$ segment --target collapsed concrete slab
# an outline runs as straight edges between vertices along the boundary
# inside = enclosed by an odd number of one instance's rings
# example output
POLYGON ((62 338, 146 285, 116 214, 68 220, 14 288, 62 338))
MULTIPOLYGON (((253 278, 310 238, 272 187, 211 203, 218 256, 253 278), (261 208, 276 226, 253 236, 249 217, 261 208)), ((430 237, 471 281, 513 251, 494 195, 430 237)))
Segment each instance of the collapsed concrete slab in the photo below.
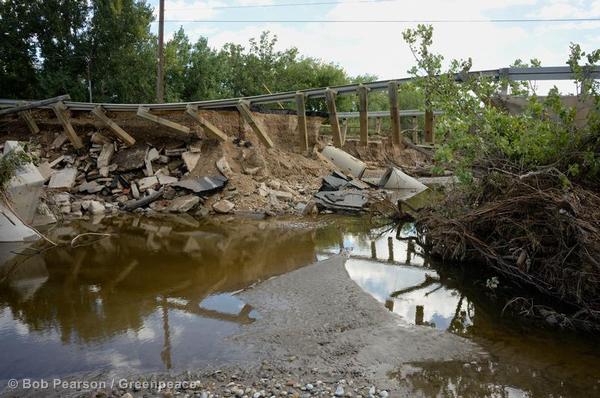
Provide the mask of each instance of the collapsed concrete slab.
POLYGON ((317 192, 315 195, 315 202, 318 208, 336 211, 361 212, 364 209, 368 202, 368 196, 363 192, 356 190, 345 190, 343 191, 327 191, 317 192))
MULTIPOLYGON (((27 163, 16 170, 15 174, 7 185, 6 192, 11 201, 11 204, 18 215, 27 223, 32 223, 39 201, 45 179, 33 163, 27 163)), ((4 156, 13 151, 23 151, 23 149, 17 141, 6 141, 4 145, 4 156)))
POLYGON ((48 186, 48 188, 52 189, 65 190, 70 190, 75 184, 76 179, 77 175, 77 168, 65 168, 54 173, 50 179, 48 186))
POLYGON ((24 224, 18 216, 11 210, 7 204, 0 200, 0 242, 22 242, 36 240, 40 238, 38 234, 32 229, 24 224))

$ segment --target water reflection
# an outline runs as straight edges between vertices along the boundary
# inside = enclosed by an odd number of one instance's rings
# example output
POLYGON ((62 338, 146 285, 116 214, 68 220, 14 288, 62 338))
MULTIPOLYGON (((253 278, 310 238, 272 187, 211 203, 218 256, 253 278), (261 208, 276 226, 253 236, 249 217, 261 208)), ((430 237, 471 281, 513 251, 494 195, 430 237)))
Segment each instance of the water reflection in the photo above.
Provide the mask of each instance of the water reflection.
POLYGON ((489 360, 476 363, 449 362, 412 364, 404 367, 394 376, 417 396, 436 397, 509 397, 544 396, 600 396, 600 350, 595 343, 573 336, 522 327, 500 316, 501 310, 482 289, 462 282, 462 276, 437 267, 409 238, 415 232, 409 224, 398 230, 374 230, 359 237, 350 232, 344 239, 345 250, 351 253, 346 268, 351 278, 363 289, 389 309, 402 317, 407 323, 436 328, 472 339, 484 347, 490 356, 489 360), (396 261, 399 259, 410 259, 410 263, 396 261))
POLYGON ((188 217, 170 216, 165 219, 126 217, 97 219, 60 226, 50 232, 51 238, 66 245, 31 257, 19 256, 0 266, 0 379, 59 375, 102 368, 144 370, 176 369, 217 364, 245 355, 227 345, 227 337, 261 316, 247 304, 237 298, 235 292, 267 278, 288 272, 343 250, 350 256, 346 268, 351 278, 368 293, 409 323, 446 330, 474 340, 490 354, 490 360, 476 364, 452 363, 421 363, 401 368, 396 376, 419 396, 600 396, 599 352, 597 344, 568 336, 515 327, 514 323, 499 316, 500 310, 478 289, 463 283, 460 276, 446 273, 427 257, 411 237, 415 230, 410 224, 400 228, 373 228, 362 219, 331 216, 312 226, 272 221, 213 223, 188 217), (71 239, 84 232, 107 233, 112 235, 86 245, 99 237, 89 236, 79 240, 80 247, 70 248, 71 239))
MULTIPOLYGON (((315 230, 284 227, 260 222, 240 222, 233 224, 216 224, 185 218, 152 219, 128 218, 106 218, 99 223, 84 221, 63 226, 51 231, 51 238, 66 244, 31 257, 17 256, 0 267, 0 352, 4 353, 0 366, 0 379, 11 377, 35 377, 110 367, 127 367, 155 369, 219 363, 237 355, 223 342, 223 338, 256 319, 257 313, 231 293, 264 279, 295 269, 315 261, 315 230), (73 249, 69 243, 78 233, 103 232, 112 236, 73 249)), ((79 239, 77 244, 84 244, 86 239, 99 239, 92 236, 79 239)))

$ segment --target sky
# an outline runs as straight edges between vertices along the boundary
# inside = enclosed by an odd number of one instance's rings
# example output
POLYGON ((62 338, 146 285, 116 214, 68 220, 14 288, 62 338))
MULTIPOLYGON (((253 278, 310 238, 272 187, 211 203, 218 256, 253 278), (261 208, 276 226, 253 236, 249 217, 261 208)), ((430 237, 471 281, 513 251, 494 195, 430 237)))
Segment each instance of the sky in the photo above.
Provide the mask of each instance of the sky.
MULTIPOLYGON (((267 21, 296 20, 463 20, 516 19, 589 18, 600 17, 600 0, 388 0, 169 0, 165 0, 165 20, 198 20, 203 22, 167 22, 164 27, 167 39, 182 25, 192 42, 201 36, 207 37, 210 46, 217 48, 228 42, 246 45, 250 37, 258 37, 262 31, 268 30, 277 35, 279 49, 297 47, 301 54, 336 63, 345 68, 350 75, 372 74, 382 79, 403 78, 415 61, 402 36, 402 30, 417 25, 412 23, 361 23, 221 22, 235 20, 267 21), (295 6, 274 6, 291 3, 336 3, 295 6), (233 6, 244 6, 272 5, 268 7, 227 8, 233 6)), ((434 23, 434 50, 444 55, 446 60, 472 58, 474 70, 507 67, 517 59, 527 61, 536 57, 545 66, 564 65, 568 55, 569 43, 577 42, 586 50, 600 49, 600 21, 581 22, 491 23, 434 23)), ((149 0, 152 5, 157 9, 158 0, 149 0)), ((157 23, 151 26, 156 33, 157 23)))

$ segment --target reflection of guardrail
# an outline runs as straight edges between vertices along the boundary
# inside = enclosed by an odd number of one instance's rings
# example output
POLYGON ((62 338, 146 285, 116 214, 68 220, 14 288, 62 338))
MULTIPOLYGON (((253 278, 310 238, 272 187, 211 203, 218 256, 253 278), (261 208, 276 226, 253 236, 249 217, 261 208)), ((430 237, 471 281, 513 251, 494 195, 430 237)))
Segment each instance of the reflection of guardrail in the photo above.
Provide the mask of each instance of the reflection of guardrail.
MULTIPOLYGON (((394 254, 394 237, 387 237, 388 245, 388 258, 386 259, 378 258, 375 241, 371 241, 371 256, 366 255, 354 254, 351 253, 347 254, 347 258, 376 262, 384 265, 405 266, 423 268, 429 268, 429 262, 428 258, 420 253, 416 250, 414 240, 409 238, 407 242, 406 260, 403 262, 396 260, 394 254), (412 264, 412 259, 416 256, 423 258, 423 264, 412 264)), ((328 250, 320 251, 320 254, 331 255, 337 255, 339 252, 328 250)), ((341 247, 340 250, 344 251, 345 249, 341 247)))

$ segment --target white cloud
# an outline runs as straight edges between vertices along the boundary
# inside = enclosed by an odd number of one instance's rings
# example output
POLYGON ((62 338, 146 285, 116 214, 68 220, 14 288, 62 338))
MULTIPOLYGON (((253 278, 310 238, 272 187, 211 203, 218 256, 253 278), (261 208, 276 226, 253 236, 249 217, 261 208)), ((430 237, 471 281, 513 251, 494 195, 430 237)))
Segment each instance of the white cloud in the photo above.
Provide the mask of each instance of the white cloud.
MULTIPOLYGON (((165 3, 165 20, 203 20, 212 19, 219 15, 219 9, 214 7, 224 6, 223 2, 214 0, 202 1, 193 0, 189 1, 183 0, 172 0, 165 3)), ((155 17, 158 19, 158 7, 155 7, 154 12, 155 17)))
MULTIPOLYGON (((412 25, 392 23, 266 23, 253 25, 221 24, 207 25, 201 24, 183 24, 191 40, 196 40, 200 35, 207 36, 212 47, 220 47, 227 41, 247 45, 249 38, 259 36, 262 31, 269 30, 278 36, 280 49, 298 47, 301 54, 340 64, 352 75, 369 73, 377 75, 381 78, 405 77, 407 71, 414 63, 413 57, 402 37, 402 31, 412 25)), ((459 23, 434 23, 434 50, 444 55, 447 60, 472 57, 475 69, 489 69, 507 66, 518 58, 527 61, 532 58, 540 59, 543 65, 564 65, 568 52, 569 41, 579 42, 590 50, 599 46, 592 40, 597 38, 600 27, 598 22, 551 24, 507 24, 482 22, 469 24, 459 23)), ((552 1, 530 0, 424 0, 407 5, 405 1, 370 3, 345 3, 336 5, 314 19, 340 20, 489 19, 496 15, 506 18, 537 17, 543 18, 588 17, 600 16, 600 0, 556 0, 552 1), (537 8, 537 12, 531 12, 531 8, 537 8)), ((202 2, 186 0, 176 0, 168 6, 173 9, 168 19, 228 19, 226 11, 209 8, 223 4, 216 0, 202 2), (174 10, 191 6, 202 8, 195 10, 174 10)), ((261 4, 261 0, 239 0, 232 4, 261 4)), ((265 9, 264 14, 266 20, 271 12, 265 9)), ((294 19, 295 15, 291 13, 285 18, 294 19)))

